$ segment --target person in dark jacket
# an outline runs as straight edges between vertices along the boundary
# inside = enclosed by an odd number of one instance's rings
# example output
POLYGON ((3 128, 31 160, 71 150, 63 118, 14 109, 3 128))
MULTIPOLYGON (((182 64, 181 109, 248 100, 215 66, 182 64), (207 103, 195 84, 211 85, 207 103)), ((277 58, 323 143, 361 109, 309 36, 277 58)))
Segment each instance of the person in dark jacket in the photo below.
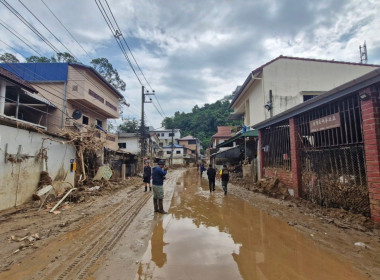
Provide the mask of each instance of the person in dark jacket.
POLYGON ((154 207, 154 211, 164 214, 168 213, 163 209, 163 200, 164 196, 163 183, 165 179, 165 177, 167 173, 167 168, 164 161, 160 160, 158 163, 158 165, 153 168, 152 174, 153 196, 154 207))
POLYGON ((210 194, 213 191, 215 191, 215 183, 216 171, 212 166, 210 163, 208 170, 207 168, 207 173, 209 184, 210 194))
POLYGON ((143 174, 143 181, 145 185, 145 188, 144 192, 147 192, 147 188, 149 187, 149 191, 152 191, 151 183, 151 173, 152 175, 151 167, 149 163, 149 160, 146 160, 145 163, 143 174))
POLYGON ((206 169, 203 163, 202 163, 200 167, 200 176, 202 177, 204 171, 206 171, 206 169))
POLYGON ((223 165, 223 169, 221 170, 219 174, 222 182, 222 187, 224 191, 225 195, 227 195, 227 186, 229 179, 229 171, 226 165, 223 165))

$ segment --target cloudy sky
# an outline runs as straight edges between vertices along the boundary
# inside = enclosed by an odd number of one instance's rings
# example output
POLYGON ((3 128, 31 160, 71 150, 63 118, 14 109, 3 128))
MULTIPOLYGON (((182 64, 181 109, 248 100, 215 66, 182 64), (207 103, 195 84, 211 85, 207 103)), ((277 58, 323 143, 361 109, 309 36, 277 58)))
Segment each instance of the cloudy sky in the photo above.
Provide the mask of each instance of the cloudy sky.
POLYGON ((250 71, 280 55, 354 62, 360 62, 359 47, 366 41, 369 64, 380 64, 380 1, 376 0, 309 0, 252 0, 248 1, 232 0, 200 0, 196 1, 172 0, 96 0, 0 0, 0 23, 6 23, 28 40, 27 46, 0 24, 0 53, 9 52, 14 54, 22 61, 27 57, 40 54, 49 57, 54 54, 53 50, 25 26, 3 3, 7 3, 29 22, 53 44, 61 52, 67 51, 35 18, 28 9, 83 63, 88 65, 92 58, 107 57, 127 84, 124 96, 131 106, 124 109, 124 118, 141 119, 141 83, 149 90, 154 89, 156 93, 152 103, 145 104, 147 124, 157 128, 161 128, 161 122, 165 116, 173 116, 176 111, 188 113, 196 105, 201 106, 207 103, 212 103, 231 93, 237 86, 243 83, 250 71), (99 9, 97 3, 102 5, 108 11, 107 2, 119 27, 114 27, 122 33, 133 54, 128 53, 139 80, 137 78, 123 54, 99 9), (59 22, 57 17, 79 43, 74 40, 59 22), (135 58, 145 77, 141 73, 133 58, 135 58))

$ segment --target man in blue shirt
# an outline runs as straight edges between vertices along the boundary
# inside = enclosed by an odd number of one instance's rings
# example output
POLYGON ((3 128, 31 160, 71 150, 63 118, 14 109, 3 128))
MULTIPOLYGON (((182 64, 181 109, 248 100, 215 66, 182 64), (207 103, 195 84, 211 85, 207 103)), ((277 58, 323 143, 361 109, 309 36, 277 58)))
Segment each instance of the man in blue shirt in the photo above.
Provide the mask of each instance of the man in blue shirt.
POLYGON ((165 179, 165 177, 167 173, 167 168, 164 161, 160 160, 158 163, 158 166, 155 166, 152 171, 152 177, 153 193, 154 211, 164 214, 168 213, 163 209, 163 200, 164 196, 163 183, 165 179))

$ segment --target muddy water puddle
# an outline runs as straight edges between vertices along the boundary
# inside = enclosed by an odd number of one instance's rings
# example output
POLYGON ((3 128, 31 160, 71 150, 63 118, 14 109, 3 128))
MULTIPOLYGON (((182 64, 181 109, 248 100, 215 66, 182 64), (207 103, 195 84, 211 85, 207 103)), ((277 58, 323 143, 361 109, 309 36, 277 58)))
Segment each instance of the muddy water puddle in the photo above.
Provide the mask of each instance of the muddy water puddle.
POLYGON ((337 256, 328 253, 320 249, 284 222, 279 221, 258 210, 242 200, 229 194, 225 196, 219 185, 214 193, 210 193, 207 180, 198 176, 194 171, 188 171, 177 183, 169 210, 169 214, 156 217, 157 221, 147 250, 140 263, 138 272, 135 279, 261 279, 269 280, 274 279, 303 279, 307 280, 318 279, 343 279, 347 280, 364 278, 351 268, 350 264, 344 262, 337 256))

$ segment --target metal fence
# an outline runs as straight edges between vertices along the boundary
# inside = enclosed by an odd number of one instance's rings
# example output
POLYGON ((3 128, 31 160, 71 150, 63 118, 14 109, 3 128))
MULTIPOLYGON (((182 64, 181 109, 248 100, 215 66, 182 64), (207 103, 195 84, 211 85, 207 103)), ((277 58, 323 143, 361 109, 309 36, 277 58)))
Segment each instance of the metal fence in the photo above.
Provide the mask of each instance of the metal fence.
POLYGON ((330 103, 321 108, 317 108, 298 117, 296 121, 298 128, 301 146, 302 176, 302 191, 304 198, 316 203, 330 207, 340 207, 355 212, 369 215, 369 204, 365 165, 365 159, 362 128, 361 107, 358 95, 353 95, 342 100, 330 103))
POLYGON ((263 168, 267 167, 278 168, 286 170, 291 170, 290 142, 290 137, 289 120, 277 124, 274 126, 262 130, 262 136, 263 162, 263 168))

